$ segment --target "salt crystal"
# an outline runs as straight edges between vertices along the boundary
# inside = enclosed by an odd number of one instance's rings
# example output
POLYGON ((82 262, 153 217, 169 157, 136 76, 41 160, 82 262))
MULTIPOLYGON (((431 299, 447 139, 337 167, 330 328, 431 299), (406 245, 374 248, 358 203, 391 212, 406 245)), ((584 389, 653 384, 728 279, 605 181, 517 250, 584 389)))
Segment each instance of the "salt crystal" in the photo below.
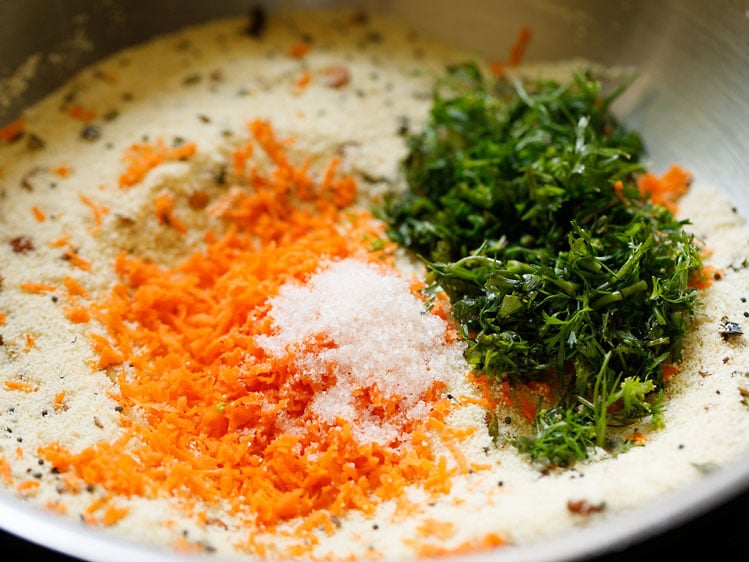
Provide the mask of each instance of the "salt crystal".
POLYGON ((465 369, 462 344, 445 342, 445 320, 425 312, 424 304, 411 293, 409 283, 395 272, 385 272, 375 266, 351 259, 327 263, 305 284, 287 284, 281 288, 278 295, 270 301, 274 328, 274 335, 258 337, 257 343, 270 355, 278 357, 292 354, 295 367, 315 379, 332 372, 337 382, 316 396, 309 409, 323 421, 332 425, 339 416, 349 421, 358 440, 390 444, 399 437, 399 423, 426 416, 429 407, 422 398, 436 381, 446 382, 451 374, 465 369), (360 411, 353 402, 354 391, 374 386, 387 399, 399 398, 400 419, 384 420, 371 411, 360 411), (300 352, 305 342, 321 334, 334 346, 307 353, 300 352))

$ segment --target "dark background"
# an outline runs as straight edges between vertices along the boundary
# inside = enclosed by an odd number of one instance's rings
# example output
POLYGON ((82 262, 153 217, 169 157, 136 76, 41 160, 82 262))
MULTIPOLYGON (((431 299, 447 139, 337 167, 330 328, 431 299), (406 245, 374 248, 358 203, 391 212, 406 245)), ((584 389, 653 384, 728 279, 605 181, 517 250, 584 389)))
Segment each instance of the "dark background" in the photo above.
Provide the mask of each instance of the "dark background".
MULTIPOLYGON (((749 491, 731 499, 717 508, 659 536, 634 545, 610 555, 588 558, 589 562, 627 562, 643 560, 651 560, 655 556, 688 554, 688 559, 710 556, 709 560, 743 560, 749 551, 749 491)), ((81 562, 80 559, 64 555, 28 542, 10 534, 0 531, 0 552, 8 553, 12 552, 15 560, 31 560, 43 562, 81 562)))

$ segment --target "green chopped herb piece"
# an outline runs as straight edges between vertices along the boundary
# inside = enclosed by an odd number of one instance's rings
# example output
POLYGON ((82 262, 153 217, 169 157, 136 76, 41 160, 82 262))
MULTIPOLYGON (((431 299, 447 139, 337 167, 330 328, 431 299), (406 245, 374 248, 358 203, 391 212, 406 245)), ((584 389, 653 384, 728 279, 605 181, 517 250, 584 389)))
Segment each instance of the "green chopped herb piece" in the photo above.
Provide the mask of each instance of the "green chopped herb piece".
POLYGON ((691 235, 669 209, 648 200, 637 188, 637 175, 645 172, 643 142, 637 133, 626 128, 615 116, 610 105, 626 87, 625 83, 605 94, 603 84, 587 72, 577 74, 568 82, 487 80, 474 64, 452 66, 435 89, 430 119, 424 129, 408 136, 409 155, 403 163, 408 186, 404 192, 389 194, 377 213, 388 225, 390 238, 414 251, 428 266, 428 283, 445 291, 451 302, 453 316, 468 344, 464 357, 475 370, 496 382, 554 381, 562 396, 556 404, 541 404, 535 419, 536 434, 513 441, 534 459, 561 466, 587 458, 592 447, 605 447, 609 428, 658 415, 663 382, 662 365, 679 360, 683 340, 698 305, 698 292, 689 283, 702 268, 700 249, 691 235))

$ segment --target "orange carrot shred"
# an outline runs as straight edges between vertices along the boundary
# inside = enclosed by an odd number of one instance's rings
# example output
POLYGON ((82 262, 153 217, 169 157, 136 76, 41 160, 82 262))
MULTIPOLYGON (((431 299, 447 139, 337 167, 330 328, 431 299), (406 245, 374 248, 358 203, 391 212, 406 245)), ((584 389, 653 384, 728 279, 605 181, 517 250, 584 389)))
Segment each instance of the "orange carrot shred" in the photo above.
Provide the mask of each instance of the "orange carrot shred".
POLYGON ((72 172, 71 168, 67 166, 63 165, 51 169, 57 175, 62 178, 65 178, 69 176, 72 172))
POLYGON ((518 66, 522 61, 532 36, 531 29, 525 25, 519 30, 518 35, 510 50, 509 63, 508 61, 509 66, 514 67, 518 66))
POLYGON ((310 49, 310 44, 303 42, 293 43, 288 49, 287 52, 288 56, 295 58, 301 58, 305 57, 308 53, 310 49))
POLYGON ((47 216, 39 207, 33 205, 32 210, 32 211, 37 222, 43 222, 46 220, 47 216))
POLYGON ((119 187, 124 188, 131 187, 143 180, 148 172, 165 162, 186 159, 193 155, 197 148, 196 143, 185 143, 175 148, 169 148, 162 139, 157 139, 155 143, 134 143, 124 152, 123 159, 127 165, 126 170, 119 176, 119 187))
POLYGON ((61 410, 65 409, 64 398, 65 400, 66 392, 62 391, 57 394, 56 395, 54 399, 54 406, 55 410, 61 410))
POLYGON ((86 271, 90 271, 92 267, 92 263, 83 258, 76 252, 72 250, 67 250, 64 254, 70 261, 73 265, 82 270, 86 271))
POLYGON ((0 455, 0 475, 8 486, 13 485, 14 481, 12 474, 11 466, 10 465, 3 455, 0 455))
POLYGON ((20 289, 26 292, 32 293, 36 293, 55 292, 57 289, 57 287, 48 284, 42 283, 26 282, 28 283, 21 283, 19 286, 20 289))
POLYGON ((19 137, 23 134, 23 130, 26 125, 26 118, 20 118, 8 125, 0 129, 0 141, 9 141, 14 140, 19 137))
POLYGON ((88 110, 84 109, 81 105, 77 104, 72 104, 68 110, 68 114, 71 118, 75 119, 80 120, 87 123, 93 121, 96 117, 96 112, 92 110, 88 110))
POLYGON ((156 214, 160 223, 173 228, 180 233, 186 233, 186 228, 184 223, 177 218, 174 213, 174 195, 168 192, 163 192, 156 197, 155 202, 156 214))
POLYGON ((75 279, 69 276, 65 276, 63 279, 63 283, 69 295, 73 296, 84 297, 88 298, 89 294, 75 279))
POLYGON ((12 391, 19 391, 28 393, 37 391, 38 389, 36 385, 27 382, 14 380, 4 380, 4 386, 7 390, 12 391))
MULTIPOLYGON (((418 482, 429 494, 447 494, 453 474, 472 470, 457 444, 471 432, 454 430, 444 424, 454 402, 443 398, 443 385, 435 383, 421 398, 432 410, 424 419, 399 418, 399 446, 358 440, 349 420, 323 421, 308 407, 329 381, 314 380, 294 366, 295 353, 319 353, 331 345, 322 334, 284 356, 268 356, 254 341, 273 331, 268 302, 288 282, 305 282, 319 269, 321 256, 331 260, 353 258, 394 267, 393 250, 370 250, 371 240, 384 238, 383 227, 369 214, 347 212, 357 193, 353 178, 340 175, 338 158, 331 161, 318 177, 311 176, 308 159, 295 166, 285 151, 292 139, 279 139, 267 121, 249 122, 251 142, 230 156, 237 183, 204 210, 225 223, 224 233, 205 232, 205 247, 170 268, 122 252, 113 263, 120 282, 107 294, 85 306, 107 333, 90 335, 96 369, 110 369, 119 386, 118 403, 143 413, 138 420, 121 415, 122 438, 73 452, 53 442, 41 450, 45 458, 62 473, 74 474, 89 484, 98 484, 113 494, 154 496, 173 495, 186 501, 225 502, 236 514, 245 514, 248 535, 297 518, 286 553, 310 554, 315 531, 334 532, 333 518, 352 510, 371 514, 379 502, 395 499, 402 513, 415 509, 401 496, 404 486, 418 482), (269 170, 248 166, 248 159, 260 150, 273 163, 269 170), (454 463, 434 452, 438 441, 451 452, 454 463), (276 420, 282 415, 293 431, 282 430, 276 420)), ((172 152, 158 144, 131 148, 120 186, 134 185, 172 152)), ((357 389, 355 407, 394 422, 398 402, 370 387, 357 389)), ((156 201, 158 219, 175 227, 173 196, 160 194, 156 201)), ((99 524, 114 523, 122 513, 99 505, 86 516, 99 515, 99 524)), ((245 547, 259 556, 268 550, 262 541, 248 538, 245 547)), ((63 281, 71 299, 81 292, 73 281, 63 281)))
POLYGON ((691 174, 677 165, 672 165, 664 174, 659 177, 650 171, 638 177, 638 188, 641 195, 649 197, 653 203, 661 205, 673 212, 677 212, 677 203, 680 198, 688 192, 692 179, 691 174))

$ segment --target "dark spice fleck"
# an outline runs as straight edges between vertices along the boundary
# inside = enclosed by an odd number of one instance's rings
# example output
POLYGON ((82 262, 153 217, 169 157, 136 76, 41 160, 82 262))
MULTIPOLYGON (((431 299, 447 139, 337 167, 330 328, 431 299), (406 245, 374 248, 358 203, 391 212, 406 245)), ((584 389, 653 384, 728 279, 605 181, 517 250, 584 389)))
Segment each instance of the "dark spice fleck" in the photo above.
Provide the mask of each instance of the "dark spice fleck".
POLYGON ((605 507, 605 503, 596 504, 592 504, 585 500, 569 500, 567 503, 567 509, 572 513, 583 515, 589 515, 598 512, 603 511, 605 507))
POLYGON ((90 124, 84 127, 81 131, 80 136, 83 140, 92 141, 99 139, 101 136, 101 129, 98 125, 90 124))
POLYGON ((198 74, 192 74, 183 78, 182 84, 187 86, 192 85, 194 85, 198 83, 202 80, 202 76, 198 74))
POLYGON ((409 120, 407 116, 398 116, 398 123, 397 134, 400 136, 404 136, 408 134, 410 129, 409 126, 409 120))
POLYGON ((48 415, 48 411, 47 409, 43 409, 41 413, 42 417, 46 417, 48 415))
POLYGON ((510 416, 506 416, 504 419, 504 423, 508 425, 512 423, 512 418, 510 416))
POLYGON ((32 239, 28 236, 23 235, 14 238, 10 240, 10 244, 14 253, 26 253, 30 251, 34 250, 34 245, 32 239))
POLYGON ((262 6, 253 6, 248 10, 247 17, 247 23, 244 29, 244 33, 249 36, 255 38, 260 38, 265 32, 267 25, 267 16, 266 12, 262 6))
POLYGON ((123 407, 119 405, 115 406, 115 411, 119 413, 121 413, 123 411, 123 407))
POLYGON ((209 116, 202 114, 200 114, 196 117, 203 123, 207 124, 211 122, 211 120, 209 116))
POLYGON ((29 191, 33 190, 33 186, 31 180, 33 177, 43 171, 42 167, 35 166, 23 175, 21 179, 21 187, 29 191))
POLYGON ((51 298, 52 302, 56 302, 55 303, 59 300, 57 295, 52 295, 51 298))
POLYGON ((113 121, 115 119, 119 116, 119 112, 116 110, 110 110, 102 116, 102 119, 107 122, 113 121))
POLYGON ((46 143, 42 138, 37 135, 33 133, 29 133, 27 140, 27 149, 35 151, 45 149, 46 143))
POLYGON ((719 328, 719 332, 723 339, 726 340, 743 334, 743 331, 739 323, 730 320, 724 316, 721 320, 719 328))
POLYGON ((351 15, 350 20, 351 24, 361 25, 365 24, 369 21, 369 17, 368 13, 362 10, 357 10, 351 15))

